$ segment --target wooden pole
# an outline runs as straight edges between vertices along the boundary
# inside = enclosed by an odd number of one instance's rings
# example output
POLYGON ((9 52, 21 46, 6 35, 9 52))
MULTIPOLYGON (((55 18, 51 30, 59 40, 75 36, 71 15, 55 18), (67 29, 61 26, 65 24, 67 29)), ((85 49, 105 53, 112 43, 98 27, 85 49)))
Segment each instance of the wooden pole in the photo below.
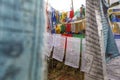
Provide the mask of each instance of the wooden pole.
POLYGON ((73 0, 71 0, 72 8, 73 12, 74 11, 73 0))
POLYGON ((110 0, 108 0, 108 4, 110 5, 110 0))

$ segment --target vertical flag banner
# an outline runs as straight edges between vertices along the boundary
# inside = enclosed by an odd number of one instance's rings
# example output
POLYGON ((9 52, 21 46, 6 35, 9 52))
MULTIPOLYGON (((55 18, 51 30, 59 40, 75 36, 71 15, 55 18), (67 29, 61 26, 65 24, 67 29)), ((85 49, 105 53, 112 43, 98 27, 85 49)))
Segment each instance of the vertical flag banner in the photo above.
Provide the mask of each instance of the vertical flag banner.
POLYGON ((87 50, 85 48, 86 44, 85 46, 86 42, 84 37, 82 40, 82 55, 81 59, 82 57, 81 62, 81 71, 88 73, 90 72, 88 71, 90 71, 93 60, 93 56, 89 54, 85 54, 85 50, 87 50))
MULTIPOLYGON (((93 57, 92 63, 88 65, 92 65, 91 66, 89 73, 86 73, 85 71, 85 80, 104 80, 103 67, 101 52, 100 42, 99 37, 98 31, 98 27, 96 19, 95 11, 96 9, 99 10, 100 2, 99 0, 86 0, 86 23, 87 21, 86 26, 86 46, 85 55, 90 56, 88 55, 92 55, 93 57)), ((86 57, 87 58, 86 61, 87 59, 90 60, 88 59, 90 58, 86 57)))
POLYGON ((54 44, 53 57, 55 59, 62 62, 64 57, 65 47, 65 43, 66 37, 60 35, 56 35, 55 33, 54 38, 54 44))
POLYGON ((67 40, 67 46, 66 51, 65 64, 72 67, 77 68, 79 68, 80 52, 80 45, 81 39, 79 38, 68 37, 67 40))
POLYGON ((46 36, 47 40, 46 38, 46 56, 50 57, 53 46, 54 42, 53 37, 53 35, 49 33, 47 33, 46 36))

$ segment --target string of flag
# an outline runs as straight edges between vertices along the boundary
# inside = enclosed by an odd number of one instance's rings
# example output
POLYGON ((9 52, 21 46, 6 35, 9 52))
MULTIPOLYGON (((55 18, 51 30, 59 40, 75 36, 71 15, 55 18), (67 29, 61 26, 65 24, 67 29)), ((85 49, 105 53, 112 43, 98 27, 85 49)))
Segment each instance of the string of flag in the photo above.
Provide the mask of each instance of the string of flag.
MULTIPOLYGON (((93 59, 93 56, 89 55, 90 54, 85 54, 86 44, 85 46, 86 42, 85 37, 83 37, 77 36, 73 37, 70 35, 65 36, 67 35, 56 34, 52 34, 48 33, 46 34, 47 38, 46 41, 47 39, 46 47, 47 47, 45 56, 46 55, 47 57, 51 57, 50 56, 58 61, 63 62, 64 62, 64 64, 74 68, 77 68, 82 67, 79 69, 84 72, 89 72, 90 70, 93 59), (81 67, 80 65, 80 59, 81 61, 81 67), (53 52, 53 53, 50 52, 54 51, 53 52), (81 58, 80 56, 81 54, 81 58), (86 60, 87 58, 88 60, 86 60), (64 60, 66 61, 63 61, 64 60), (89 64, 88 62, 89 61, 89 64)), ((115 37, 115 39, 117 46, 119 50, 120 53, 120 36, 116 36, 118 37, 115 37)))

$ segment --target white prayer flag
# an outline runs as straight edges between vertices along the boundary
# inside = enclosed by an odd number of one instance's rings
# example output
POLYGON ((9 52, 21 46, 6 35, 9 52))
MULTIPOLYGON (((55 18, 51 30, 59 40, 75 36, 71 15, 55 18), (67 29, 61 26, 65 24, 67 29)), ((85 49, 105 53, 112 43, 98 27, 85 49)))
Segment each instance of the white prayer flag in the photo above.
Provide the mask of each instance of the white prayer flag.
POLYGON ((89 73, 90 70, 92 65, 93 60, 93 56, 89 54, 83 54, 82 59, 81 71, 88 73, 89 73))
POLYGON ((85 47, 86 41, 84 37, 82 40, 82 54, 86 53, 85 52, 85 47))
POLYGON ((89 54, 85 54, 85 44, 86 42, 84 38, 82 41, 82 53, 81 66, 81 71, 88 73, 90 72, 88 71, 90 71, 93 59, 93 56, 89 54))
POLYGON ((46 56, 50 57, 53 46, 54 40, 53 39, 53 35, 49 33, 47 33, 46 36, 47 37, 46 42, 46 49, 47 47, 46 52, 46 56))
POLYGON ((80 44, 81 40, 78 38, 68 37, 67 40, 67 46, 66 51, 65 64, 72 67, 77 68, 79 68, 80 54, 80 44))
POLYGON ((54 35, 54 44, 53 57, 55 59, 62 62, 64 57, 65 45, 66 37, 59 35, 54 35))

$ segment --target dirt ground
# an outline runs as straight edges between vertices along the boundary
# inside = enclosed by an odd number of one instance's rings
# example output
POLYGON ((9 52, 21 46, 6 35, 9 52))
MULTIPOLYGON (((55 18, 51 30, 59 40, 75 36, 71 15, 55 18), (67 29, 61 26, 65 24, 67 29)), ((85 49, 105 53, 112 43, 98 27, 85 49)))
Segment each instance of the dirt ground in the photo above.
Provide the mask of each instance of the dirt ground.
POLYGON ((80 72, 80 69, 76 69, 68 66, 66 65, 64 65, 64 63, 57 61, 53 59, 51 60, 49 60, 48 63, 48 80, 83 80, 84 76, 83 78, 84 74, 83 72, 80 72))

